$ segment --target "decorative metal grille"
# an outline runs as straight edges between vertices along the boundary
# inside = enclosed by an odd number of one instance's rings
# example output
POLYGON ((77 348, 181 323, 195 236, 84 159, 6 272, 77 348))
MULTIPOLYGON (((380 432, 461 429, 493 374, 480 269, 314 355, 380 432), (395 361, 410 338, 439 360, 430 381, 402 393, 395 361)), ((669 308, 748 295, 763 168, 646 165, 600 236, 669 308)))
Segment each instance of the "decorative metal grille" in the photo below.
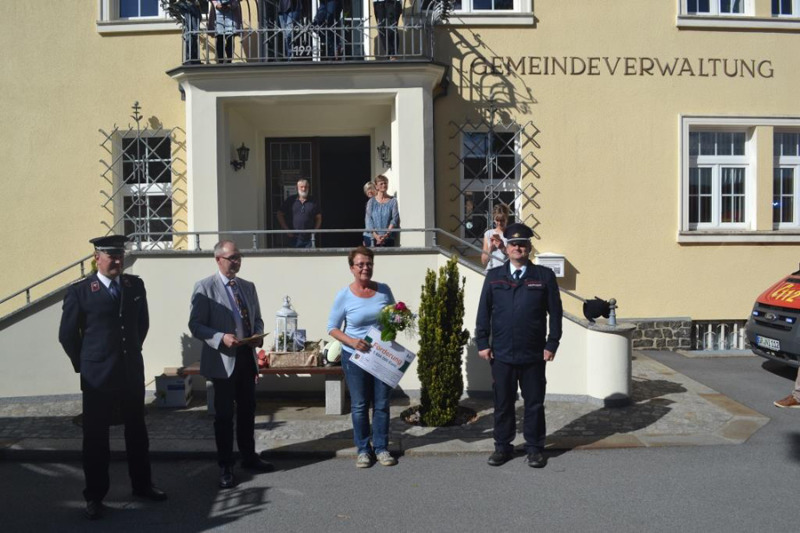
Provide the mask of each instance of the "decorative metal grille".
POLYGON ((455 129, 450 139, 459 139, 460 153, 450 152, 456 161, 451 170, 459 169, 461 176, 458 184, 450 183, 455 190, 450 200, 461 205, 459 216, 451 215, 457 224, 450 231, 462 233, 465 239, 480 247, 484 231, 491 227, 493 209, 498 203, 507 204, 511 213, 511 221, 523 222, 533 229, 535 238, 540 239, 537 229, 540 223, 534 211, 540 207, 535 198, 539 193, 532 178, 540 178, 536 168, 540 161, 533 153, 533 148, 540 148, 535 138, 539 131, 531 120, 523 124, 512 121, 497 120, 497 105, 490 99, 487 113, 476 121, 466 118, 463 124, 450 123, 455 129))
POLYGON ((101 175, 108 187, 100 192, 106 198, 101 207, 111 215, 111 223, 103 222, 110 232, 128 235, 138 249, 161 249, 172 248, 174 244, 171 233, 175 230, 176 205, 173 199, 178 177, 172 169, 177 152, 184 149, 184 145, 177 139, 178 128, 166 129, 154 118, 149 119, 150 125, 144 124, 139 103, 135 102, 132 107, 134 124, 124 128, 114 125, 110 132, 99 130, 104 138, 100 145, 108 156, 100 161, 105 168, 101 175))

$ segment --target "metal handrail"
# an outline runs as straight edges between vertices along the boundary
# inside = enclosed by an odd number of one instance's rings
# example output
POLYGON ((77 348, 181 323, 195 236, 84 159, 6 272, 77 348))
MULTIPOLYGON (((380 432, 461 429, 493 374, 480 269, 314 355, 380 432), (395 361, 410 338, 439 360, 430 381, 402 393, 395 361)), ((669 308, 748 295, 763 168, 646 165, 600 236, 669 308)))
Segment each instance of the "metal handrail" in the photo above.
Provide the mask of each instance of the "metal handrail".
POLYGON ((80 259, 57 271, 6 297, 0 300, 0 305, 24 293, 26 294, 26 305, 31 303, 30 295, 30 291, 36 287, 65 272, 73 268, 78 265, 80 265, 81 276, 78 279, 85 277, 85 270, 84 263, 93 258, 93 254, 91 254, 81 259, 80 259))
MULTIPOLYGON (((312 234, 312 243, 315 233, 325 234, 344 233, 364 233, 367 228, 347 228, 345 229, 275 230, 240 230, 218 231, 166 232, 139 232, 128 235, 129 239, 138 251, 164 251, 154 247, 170 238, 195 236, 195 251, 202 251, 200 244, 200 237, 211 235, 217 236, 252 235, 253 250, 266 249, 258 247, 258 235, 312 234), (163 239, 143 242, 141 238, 147 238, 160 235, 163 239), (144 244, 152 247, 148 250, 141 248, 144 244)), ((438 242, 437 235, 456 242, 460 246, 468 248, 483 254, 483 249, 443 229, 435 228, 372 228, 379 232, 413 233, 431 233, 433 246, 442 249, 438 242)), ((31 290, 80 264, 81 278, 86 275, 85 262, 93 258, 92 253, 0 300, 0 305, 24 293, 26 294, 26 306, 31 304, 31 290)), ((560 287, 560 291, 582 302, 587 300, 566 289, 560 287)), ((609 319, 609 325, 613 325, 609 319)))

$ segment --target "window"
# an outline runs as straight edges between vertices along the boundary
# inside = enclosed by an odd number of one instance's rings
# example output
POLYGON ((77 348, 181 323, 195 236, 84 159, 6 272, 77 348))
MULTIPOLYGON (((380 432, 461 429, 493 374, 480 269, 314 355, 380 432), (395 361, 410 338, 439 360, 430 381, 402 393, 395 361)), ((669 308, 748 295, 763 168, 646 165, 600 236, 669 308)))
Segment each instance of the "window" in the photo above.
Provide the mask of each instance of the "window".
POLYGON ((99 0, 99 15, 96 23, 97 31, 101 34, 108 34, 157 31, 159 32, 170 31, 180 32, 180 26, 168 16, 161 6, 160 0, 99 0))
POLYGON ((157 17, 162 15, 159 0, 119 0, 119 18, 123 19, 153 17, 157 17))
POLYGON ((685 13, 691 15, 724 16, 752 14, 748 0, 685 0, 685 13))
POLYGON ((495 206, 499 204, 508 205, 510 212, 509 223, 514 222, 517 196, 518 162, 517 133, 512 131, 501 131, 490 134, 486 132, 463 132, 462 137, 462 170, 461 187, 463 200, 462 207, 462 236, 477 246, 482 246, 483 232, 493 227, 492 212, 495 206))
POLYGON ((800 0, 772 0, 772 16, 797 17, 800 13, 800 0))
POLYGON ((746 228, 750 215, 747 208, 748 171, 747 144, 747 134, 743 131, 708 131, 696 130, 689 133, 688 221, 690 230, 703 229, 731 229, 746 228))
POLYGON ((154 135, 149 137, 123 138, 121 143, 122 153, 122 205, 123 213, 122 220, 125 234, 137 233, 146 235, 139 235, 136 240, 143 242, 171 242, 171 237, 157 234, 173 231, 172 194, 172 161, 170 136, 154 135))
POLYGON ((798 180, 800 176, 800 132, 775 132, 773 144, 774 165, 773 174, 773 229, 795 229, 800 227, 800 218, 798 196, 798 180))
POLYGON ((515 0, 455 0, 454 5, 454 11, 479 12, 485 11, 492 12, 506 12, 515 11, 515 0))

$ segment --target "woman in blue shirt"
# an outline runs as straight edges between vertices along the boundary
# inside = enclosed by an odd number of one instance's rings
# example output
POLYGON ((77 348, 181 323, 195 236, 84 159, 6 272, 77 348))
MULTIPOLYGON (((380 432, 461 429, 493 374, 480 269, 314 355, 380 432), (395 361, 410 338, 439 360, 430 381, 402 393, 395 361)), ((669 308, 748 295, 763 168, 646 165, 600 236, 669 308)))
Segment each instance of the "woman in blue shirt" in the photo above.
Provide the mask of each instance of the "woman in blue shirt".
POLYGON ((388 177, 379 174, 374 180, 376 194, 367 202, 365 218, 365 227, 372 237, 371 246, 395 246, 395 240, 392 229, 399 227, 399 212, 397 198, 388 195, 388 177))
POLYGON ((364 338, 369 328, 376 325, 378 314, 387 305, 396 303, 388 285, 372 281, 374 255, 371 249, 361 246, 349 251, 348 262, 355 281, 337 292, 329 317, 327 328, 329 334, 343 345, 342 362, 351 398, 351 412, 355 443, 358 455, 356 464, 357 468, 369 468, 373 462, 373 451, 378 462, 385 466, 395 465, 396 461, 388 451, 389 401, 392 388, 349 361, 355 350, 364 352, 370 350, 370 345, 364 338), (370 432, 369 407, 371 403, 373 407, 372 427, 370 432))

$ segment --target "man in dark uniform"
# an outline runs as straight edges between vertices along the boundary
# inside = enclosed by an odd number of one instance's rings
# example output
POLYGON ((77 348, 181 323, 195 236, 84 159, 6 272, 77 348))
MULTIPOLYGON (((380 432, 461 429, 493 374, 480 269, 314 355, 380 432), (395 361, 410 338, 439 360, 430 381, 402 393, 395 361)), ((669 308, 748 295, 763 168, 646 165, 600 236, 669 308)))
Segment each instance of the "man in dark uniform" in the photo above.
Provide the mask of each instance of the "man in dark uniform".
POLYGON ((124 423, 129 475, 135 496, 157 501, 166 500, 166 494, 152 485, 149 455, 149 441, 144 419, 144 368, 142 346, 149 327, 148 309, 144 284, 137 276, 123 274, 125 236, 112 236, 93 238, 97 272, 70 286, 64 300, 59 339, 80 378, 83 395, 83 464, 86 486, 83 493, 86 501, 85 515, 90 519, 100 518, 105 510, 102 501, 109 489, 109 429, 114 411, 119 412, 124 423))
POLYGON ((523 224, 516 223, 507 227, 504 233, 509 261, 504 265, 490 270, 486 276, 479 303, 475 335, 480 357, 490 362, 492 372, 495 408, 494 429, 495 452, 489 457, 488 465, 500 466, 513 457, 512 442, 516 434, 515 405, 517 386, 521 389, 524 402, 523 432, 528 465, 539 469, 547 465, 543 452, 546 434, 544 406, 546 379, 545 375, 546 361, 553 361, 562 333, 562 307, 558 285, 553 270, 533 264, 528 258, 532 248, 530 240, 534 232, 523 224), (549 334, 546 326, 549 316, 549 334))

